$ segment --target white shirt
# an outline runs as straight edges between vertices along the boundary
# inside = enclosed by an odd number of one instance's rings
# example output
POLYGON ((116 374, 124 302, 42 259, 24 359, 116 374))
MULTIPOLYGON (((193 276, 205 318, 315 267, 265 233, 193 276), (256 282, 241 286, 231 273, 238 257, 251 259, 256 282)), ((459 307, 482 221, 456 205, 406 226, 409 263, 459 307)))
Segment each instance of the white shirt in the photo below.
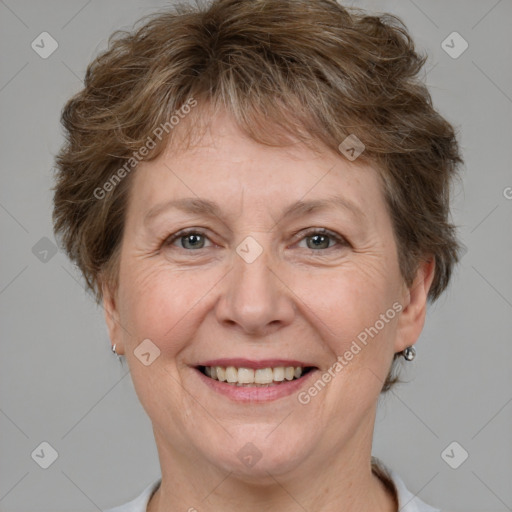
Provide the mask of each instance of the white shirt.
MULTIPOLYGON (((394 485, 398 501, 398 508, 399 512, 442 512, 438 509, 427 505, 411 492, 407 489, 403 481, 396 472, 387 467, 381 461, 377 461, 382 469, 383 468, 394 485)), ((145 488, 143 492, 135 499, 123 505, 106 510, 104 512, 147 512, 147 506, 153 494, 158 488, 162 479, 159 479, 145 488)))

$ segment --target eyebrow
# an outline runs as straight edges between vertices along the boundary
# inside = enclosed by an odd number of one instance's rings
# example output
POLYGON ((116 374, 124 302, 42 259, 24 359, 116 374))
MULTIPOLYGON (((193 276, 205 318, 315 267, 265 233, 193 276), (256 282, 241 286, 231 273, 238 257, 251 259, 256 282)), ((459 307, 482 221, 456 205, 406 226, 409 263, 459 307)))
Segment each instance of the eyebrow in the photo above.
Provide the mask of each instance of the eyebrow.
MULTIPOLYGON (((307 201, 300 200, 288 206, 283 212, 278 222, 288 218, 304 216, 311 213, 331 208, 347 210, 355 217, 359 219, 366 219, 365 213, 353 202, 341 196, 330 196, 324 199, 309 200, 307 201)), ((224 219, 224 215, 220 206, 216 203, 209 200, 200 198, 189 197, 169 201, 155 205, 144 215, 144 224, 146 224, 162 213, 171 209, 175 209, 180 210, 186 213, 224 219)))

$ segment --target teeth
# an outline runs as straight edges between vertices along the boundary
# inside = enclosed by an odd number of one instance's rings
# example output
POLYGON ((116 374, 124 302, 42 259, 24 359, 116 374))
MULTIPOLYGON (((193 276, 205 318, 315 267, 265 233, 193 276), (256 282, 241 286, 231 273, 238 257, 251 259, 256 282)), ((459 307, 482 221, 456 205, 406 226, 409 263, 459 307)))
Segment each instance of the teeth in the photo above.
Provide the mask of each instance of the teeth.
POLYGON ((238 383, 244 384, 253 383, 255 382, 255 373, 254 369, 244 368, 239 368, 238 371, 238 383))
POLYGON ((236 368, 234 367, 227 367, 226 370, 226 378, 228 383, 236 383, 238 380, 238 372, 236 368))
POLYGON ((278 367, 273 369, 273 380, 279 382, 280 382, 284 381, 285 377, 285 368, 283 367, 278 367))
POLYGON ((222 381, 222 382, 226 381, 226 372, 225 368, 219 367, 211 367, 216 369, 216 376, 217 380, 222 381))
POLYGON ((237 385, 249 385, 253 384, 260 385, 270 385, 274 383, 282 382, 285 380, 289 381, 300 378, 303 372, 303 368, 290 366, 288 367, 262 368, 264 369, 237 368, 230 366, 225 368, 217 366, 215 367, 205 367, 205 374, 211 378, 222 382, 226 382, 237 385))
MULTIPOLYGON (((272 368, 266 368, 264 369, 259 369, 255 370, 255 372, 254 383, 261 384, 268 384, 272 382, 273 382, 274 377, 272 368)), ((240 374, 240 369, 239 372, 240 374)))

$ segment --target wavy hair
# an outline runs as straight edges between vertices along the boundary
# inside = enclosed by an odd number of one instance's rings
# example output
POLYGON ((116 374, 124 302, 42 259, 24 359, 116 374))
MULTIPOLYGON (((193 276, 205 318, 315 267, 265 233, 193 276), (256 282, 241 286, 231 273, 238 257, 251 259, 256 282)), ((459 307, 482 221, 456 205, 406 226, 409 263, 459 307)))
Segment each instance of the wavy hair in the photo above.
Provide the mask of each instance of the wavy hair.
MULTIPOLYGON (((435 276, 428 297, 432 303, 448 285, 460 248, 450 216, 450 186, 462 160, 453 126, 436 111, 427 88, 418 76, 428 57, 419 54, 403 22, 392 14, 372 14, 328 0, 216 0, 175 6, 142 18, 132 30, 118 30, 109 37, 108 46, 87 67, 83 88, 65 104, 61 119, 67 138, 56 157, 56 179, 53 216, 55 232, 72 261, 76 263, 99 303, 102 296, 101 283, 116 284, 119 252, 131 176, 127 163, 151 138, 154 143, 144 159, 153 160, 175 137, 174 130, 167 130, 155 141, 155 131, 170 120, 192 97, 198 102, 193 114, 207 118, 220 109, 227 109, 246 134, 261 144, 280 146, 299 139, 313 148, 320 143, 339 153, 339 144, 353 134, 366 146, 359 159, 371 163, 378 171, 393 224, 401 273, 406 283, 411 286, 420 261, 433 256, 435 260, 435 276), (98 193, 124 167, 128 174, 99 199, 98 193)), ((393 374, 394 363, 382 391, 388 390, 399 378, 393 374)), ((193 130, 186 134, 181 128, 175 132, 189 141, 193 130)))

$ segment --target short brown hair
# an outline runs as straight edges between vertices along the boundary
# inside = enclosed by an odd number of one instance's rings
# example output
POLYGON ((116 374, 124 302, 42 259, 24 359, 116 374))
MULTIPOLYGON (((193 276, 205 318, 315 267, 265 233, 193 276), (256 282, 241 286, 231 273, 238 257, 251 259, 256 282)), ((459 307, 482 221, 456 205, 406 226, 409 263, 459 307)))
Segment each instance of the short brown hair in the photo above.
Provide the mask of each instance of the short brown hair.
MULTIPOLYGON (((285 145, 287 140, 299 140, 313 146, 319 142, 335 151, 348 135, 356 136, 366 147, 358 159, 372 163, 379 172, 396 237, 400 269, 406 284, 411 285, 420 261, 430 256, 435 259, 435 274, 428 298, 433 302, 447 286, 460 248, 449 215, 450 186, 461 159, 453 127, 433 107, 428 89, 417 77, 428 57, 418 54, 402 20, 390 14, 370 15, 360 9, 345 7, 333 0, 215 0, 206 4, 178 5, 143 18, 132 31, 117 31, 110 36, 108 48, 95 58, 87 68, 83 89, 68 101, 61 114, 67 140, 56 157, 57 168, 53 215, 55 231, 72 261, 78 265, 98 303, 102 298, 101 282, 117 283, 117 263, 130 180, 128 176, 112 184, 112 179, 150 139, 155 143, 144 160, 155 159, 174 136, 171 129, 154 142, 155 131, 193 97, 203 115, 221 107, 228 110, 244 132, 262 145, 285 145), (98 189, 111 182, 108 193, 98 199, 98 189)), ((390 374, 382 390, 386 390, 398 379, 390 374)))

